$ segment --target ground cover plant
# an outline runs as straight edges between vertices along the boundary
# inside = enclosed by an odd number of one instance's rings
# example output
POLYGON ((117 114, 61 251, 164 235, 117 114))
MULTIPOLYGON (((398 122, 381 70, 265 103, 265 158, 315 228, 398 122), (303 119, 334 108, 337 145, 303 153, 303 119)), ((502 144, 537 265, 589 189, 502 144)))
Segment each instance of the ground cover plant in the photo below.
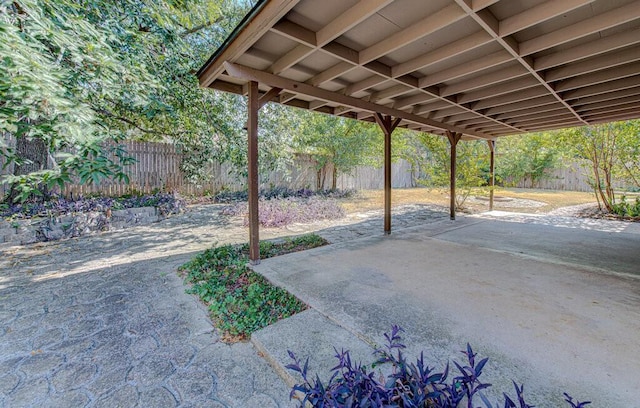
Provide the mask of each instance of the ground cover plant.
MULTIPOLYGON (((486 408, 535 408, 524 400, 524 386, 519 386, 513 381, 517 397, 513 398, 505 393, 503 404, 492 404, 482 391, 492 386, 479 380, 488 359, 476 360, 477 355, 468 344, 463 353, 466 361, 464 365, 454 362, 457 372, 457 376, 447 363, 443 371, 439 372, 425 365, 423 352, 415 363, 410 363, 402 353, 405 346, 401 341, 402 328, 393 325, 391 332, 384 334, 388 344, 374 352, 376 359, 371 369, 351 360, 349 351, 336 351, 337 365, 332 369, 333 373, 328 382, 323 383, 318 376, 311 376, 308 369, 308 359, 304 364, 289 350, 289 355, 294 362, 286 367, 302 376, 302 383, 294 385, 289 397, 299 399, 301 408, 310 404, 314 407, 347 408, 351 407, 368 408, 396 407, 405 408, 413 407, 446 408, 479 408, 482 402, 486 408), (377 366, 390 365, 392 369, 386 377, 374 371, 377 366)), ((565 392, 565 400, 570 408, 585 408, 590 402, 575 401, 565 392)))
MULTIPOLYGON (((198 255, 192 260, 181 266, 179 270, 190 287, 188 293, 196 294, 208 307, 215 326, 223 332, 223 338, 230 340, 242 340, 248 337, 251 333, 277 321, 307 309, 305 304, 283 289, 272 285, 264 278, 248 268, 249 254, 248 244, 241 245, 227 245, 211 248, 198 255)), ((260 241, 260 255, 262 259, 325 245, 327 241, 315 234, 310 234, 278 242, 260 241)))
POLYGON ((617 215, 623 217, 636 218, 640 219, 640 196, 636 197, 634 201, 632 202, 627 201, 626 196, 623 195, 620 202, 612 204, 612 212, 617 215))
POLYGON ((136 194, 119 197, 82 197, 73 198, 55 197, 43 202, 28 202, 10 205, 5 203, 0 206, 0 217, 8 218, 23 219, 38 217, 55 217, 69 214, 85 212, 113 210, 142 207, 156 207, 162 215, 176 214, 182 212, 186 205, 184 200, 177 195, 168 193, 156 193, 147 195, 141 194, 136 194))

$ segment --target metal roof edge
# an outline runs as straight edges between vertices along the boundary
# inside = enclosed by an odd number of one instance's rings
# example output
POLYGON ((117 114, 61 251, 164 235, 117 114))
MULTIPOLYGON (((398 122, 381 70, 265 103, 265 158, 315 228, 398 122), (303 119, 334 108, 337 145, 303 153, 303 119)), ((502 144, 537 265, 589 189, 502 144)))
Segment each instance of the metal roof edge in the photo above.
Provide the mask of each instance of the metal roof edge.
POLYGON ((247 14, 243 18, 218 48, 196 73, 198 79, 217 58, 221 53, 225 51, 228 47, 244 29, 260 12, 269 1, 270 0, 259 0, 247 14))

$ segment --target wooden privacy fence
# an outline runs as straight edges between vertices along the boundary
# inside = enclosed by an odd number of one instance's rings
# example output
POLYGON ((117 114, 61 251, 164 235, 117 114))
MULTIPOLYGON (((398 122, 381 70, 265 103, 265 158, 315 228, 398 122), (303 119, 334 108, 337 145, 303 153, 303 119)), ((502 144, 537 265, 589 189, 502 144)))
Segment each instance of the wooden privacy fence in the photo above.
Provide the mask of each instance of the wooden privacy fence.
POLYGON ((533 188, 557 190, 589 192, 594 191, 589 183, 585 168, 578 163, 572 163, 569 166, 550 170, 543 179, 533 182, 530 177, 526 177, 516 183, 516 187, 523 188, 533 188))
MULTIPOLYGON (((532 188, 556 190, 571 191, 592 192, 593 190, 589 182, 588 172, 590 171, 588 163, 584 162, 573 162, 564 167, 549 170, 544 178, 535 182, 529 178, 525 178, 517 182, 515 186, 519 188, 532 188)), ((629 188, 628 184, 621 180, 614 180, 611 185, 616 191, 624 191, 629 188)))
MULTIPOLYGON (((150 193, 157 190, 177 192, 187 195, 199 195, 207 193, 214 193, 223 189, 242 190, 245 183, 232 174, 230 165, 225 163, 213 163, 208 170, 212 176, 211 181, 199 184, 189 183, 181 169, 182 154, 174 144, 145 142, 127 142, 122 145, 137 162, 127 167, 125 171, 129 176, 129 184, 111 180, 104 180, 97 184, 68 183, 61 193, 77 195, 98 194, 115 196, 133 192, 150 193)), ((279 186, 295 189, 306 188, 315 188, 317 175, 313 162, 308 157, 300 156, 284 171, 273 171, 261 178, 264 187, 279 186)), ((338 175, 337 189, 377 189, 383 187, 383 169, 360 165, 349 175, 338 175)), ((393 165, 393 184, 394 188, 413 187, 410 164, 401 161, 393 165)), ((0 175, 10 174, 14 171, 12 163, 0 173, 0 175)), ((14 140, 8 138, 4 139, 10 147, 16 144, 14 140)), ((9 186, 3 183, 0 187, 3 196, 9 186)), ((332 169, 330 165, 325 171, 331 175, 332 169)))
MULTIPOLYGON (((231 174, 231 167, 227 164, 214 163, 210 167, 211 181, 199 184, 190 183, 180 169, 182 154, 174 144, 145 142, 127 142, 122 145, 137 162, 127 167, 126 171, 130 178, 130 184, 109 180, 104 180, 98 184, 87 184, 71 183, 65 186, 63 194, 84 195, 88 194, 121 195, 135 191, 145 193, 156 191, 173 191, 188 195, 197 195, 216 192, 222 189, 239 190, 244 189, 244 182, 231 174)), ((516 187, 579 191, 591 191, 585 169, 575 162, 567 167, 551 170, 545 179, 533 183, 527 178, 516 183, 516 187)), ((273 171, 261 179, 264 187, 279 186, 295 189, 306 188, 315 188, 317 175, 313 162, 308 157, 300 156, 284 171, 273 171)), ((383 189, 383 169, 369 166, 359 166, 350 174, 340 174, 337 179, 337 189, 383 189)), ((402 159, 392 164, 392 187, 397 188, 416 187, 410 164, 402 159)), ((0 175, 13 173, 13 165, 9 165, 0 175)), ((0 184, 0 192, 4 194, 7 188, 7 184, 0 184)), ((10 147, 16 142, 10 138, 4 138, 10 147)), ((330 166, 326 170, 328 180, 332 171, 330 166)))

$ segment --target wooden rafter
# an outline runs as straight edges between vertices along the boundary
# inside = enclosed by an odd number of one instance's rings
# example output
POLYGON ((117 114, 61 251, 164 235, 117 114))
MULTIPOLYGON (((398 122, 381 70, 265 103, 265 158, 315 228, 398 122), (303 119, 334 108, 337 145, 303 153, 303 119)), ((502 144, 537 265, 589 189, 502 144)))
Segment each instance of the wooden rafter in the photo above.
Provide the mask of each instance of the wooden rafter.
POLYGON ((488 138, 487 136, 476 132, 467 132, 463 129, 453 126, 445 124, 406 112, 397 110, 370 102, 318 88, 299 82, 287 79, 262 71, 257 70, 237 64, 225 62, 224 65, 226 71, 231 75, 237 78, 241 78, 248 81, 254 81, 265 84, 277 88, 297 92, 327 101, 332 101, 337 103, 356 107, 372 114, 378 112, 383 114, 401 118, 406 120, 437 129, 449 130, 453 132, 465 133, 466 135, 484 139, 488 138))
POLYGON ((474 49, 489 43, 493 40, 485 31, 479 31, 459 40, 454 41, 428 53, 419 56, 406 62, 398 64, 392 67, 392 76, 396 77, 410 73, 430 66, 434 64, 456 56, 474 49))
POLYGON ((594 0, 564 0, 562 1, 550 0, 528 9, 520 13, 507 18, 498 22, 498 33, 502 38, 550 19, 568 12, 572 10, 594 2, 594 0))
MULTIPOLYGON (((439 89, 429 86, 429 84, 421 83, 411 77, 403 76, 401 71, 394 72, 394 67, 390 67, 378 62, 361 63, 366 60, 361 53, 338 44, 334 42, 314 49, 325 53, 352 65, 351 69, 341 64, 342 74, 358 66, 371 72, 371 76, 357 83, 351 84, 342 89, 340 93, 351 95, 388 81, 394 82, 398 85, 403 85, 407 88, 397 87, 393 89, 397 94, 382 95, 388 98, 399 96, 412 90, 417 90, 424 94, 420 101, 427 101, 434 98, 442 100, 471 112, 467 107, 457 104, 455 100, 440 96, 439 89)), ((501 51, 500 55, 492 55, 480 61, 474 63, 472 67, 465 66, 457 68, 451 74, 447 74, 447 78, 438 78, 442 80, 467 75, 475 69, 482 69, 501 64, 508 61, 508 56, 501 51)), ((296 39, 296 32, 300 35, 300 45, 304 45, 304 38, 310 38, 316 36, 316 34, 289 21, 285 26, 288 38, 296 39)), ((409 41, 409 31, 413 32, 416 37, 411 37, 414 41, 429 32, 436 31, 433 26, 428 29, 421 30, 417 33, 411 30, 403 32, 402 41, 409 41)), ((478 39, 469 36, 470 41, 466 45, 472 49, 488 42, 491 38, 485 34, 478 39)), ((462 44, 458 43, 449 51, 448 58, 457 55, 456 49, 462 50, 462 44)), ((435 50, 430 58, 443 57, 442 51, 435 50)), ((449 23, 457 21, 459 13, 449 17, 449 23)), ((500 123, 504 126, 511 127, 516 133, 521 130, 504 123, 500 123)), ((273 31, 278 32, 282 26, 275 26, 273 31)), ((442 13, 438 15, 449 14, 450 10, 442 13)), ((441 21, 436 27, 440 27, 441 21)), ((322 72, 316 75, 323 75, 322 72)))
POLYGON ((453 85, 444 86, 440 88, 440 94, 443 96, 447 96, 472 91, 479 88, 482 88, 525 76, 528 72, 524 68, 519 65, 512 65, 499 70, 482 75, 474 77, 465 81, 459 82, 453 85))
POLYGON ((270 67, 269 72, 274 74, 278 74, 284 71, 303 59, 318 49, 328 44, 343 33, 371 15, 391 2, 393 0, 362 0, 339 16, 326 26, 321 29, 314 34, 315 40, 312 47, 304 44, 300 44, 283 56, 270 67))
POLYGON ((411 43, 421 38, 463 18, 466 16, 464 12, 454 5, 450 5, 428 16, 424 19, 410 26, 359 52, 359 64, 365 64, 396 50, 407 44, 411 43))
MULTIPOLYGON (((620 25, 638 18, 640 18, 640 3, 633 2, 626 5, 610 11, 600 14, 596 16, 562 28, 552 32, 544 34, 519 44, 520 55, 525 56, 566 43, 579 38, 620 25)), ((563 3, 568 2, 564 0, 563 3)))
MULTIPOLYGON (((470 11, 464 0, 454 0, 464 9, 466 9, 470 16, 498 42, 512 57, 516 61, 522 65, 538 83, 545 87, 549 93, 565 106, 577 119, 587 124, 573 108, 567 103, 562 98, 551 85, 547 83, 544 79, 533 67, 533 63, 530 59, 525 59, 522 50, 522 44, 517 43, 512 37, 502 37, 499 32, 499 22, 487 9, 477 13, 470 11)), ((551 17, 551 14, 558 12, 554 9, 553 13, 549 14, 542 12, 540 17, 541 21, 551 17)), ((566 1, 562 4, 568 4, 571 8, 575 7, 572 1, 566 1)))
POLYGON ((605 70, 634 62, 640 61, 640 47, 633 47, 621 51, 610 53, 586 60, 573 64, 560 67, 546 71, 544 75, 546 81, 551 82, 567 79, 581 75, 592 73, 598 71, 605 70))
POLYGON ((360 0, 342 4, 336 2, 330 11, 319 2, 288 0, 259 0, 251 15, 199 73, 201 85, 247 95, 246 79, 225 74, 224 61, 235 67, 251 69, 260 75, 274 75, 260 82, 263 94, 267 90, 268 100, 325 113, 373 121, 375 112, 403 119, 401 126, 443 135, 447 131, 485 138, 556 126, 594 123, 600 120, 632 117, 635 106, 640 117, 640 1, 626 0, 614 3, 602 0, 444 0, 440 3, 429 3, 429 13, 416 2, 403 3, 393 0, 360 0), (279 91, 271 90, 281 85, 296 83, 279 91))
POLYGON ((260 10, 261 19, 252 19, 229 46, 221 50, 215 59, 208 61, 198 74, 200 86, 207 87, 222 73, 223 69, 222 64, 226 61, 235 60, 252 46, 255 39, 265 33, 278 21, 297 4, 301 0, 274 0, 266 2, 264 8, 260 10))

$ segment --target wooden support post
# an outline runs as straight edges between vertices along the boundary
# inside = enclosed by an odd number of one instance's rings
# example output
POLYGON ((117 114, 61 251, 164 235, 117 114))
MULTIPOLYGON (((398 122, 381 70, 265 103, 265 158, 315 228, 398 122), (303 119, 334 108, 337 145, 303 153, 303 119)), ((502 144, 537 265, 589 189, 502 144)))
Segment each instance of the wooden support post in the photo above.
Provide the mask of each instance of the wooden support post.
POLYGON ((260 263, 259 244, 259 227, 258 204, 259 188, 258 175, 258 124, 259 96, 258 83, 254 81, 250 81, 248 85, 248 120, 247 124, 248 138, 248 200, 249 222, 249 235, 250 263, 255 265, 260 263))
POLYGON ((384 116, 376 112, 375 117, 376 121, 381 128, 384 134, 384 234, 390 234, 391 230, 391 135, 400 122, 400 118, 392 120, 391 116, 384 116))
POLYGON ((452 132, 447 130, 446 133, 448 139, 450 143, 450 219, 455 221, 456 211, 456 174, 457 152, 456 150, 457 144, 460 140, 462 135, 461 133, 452 132))
POLYGON ((490 152, 490 163, 489 186, 489 210, 492 211, 494 207, 494 198, 495 176, 495 140, 487 140, 489 146, 490 152))

